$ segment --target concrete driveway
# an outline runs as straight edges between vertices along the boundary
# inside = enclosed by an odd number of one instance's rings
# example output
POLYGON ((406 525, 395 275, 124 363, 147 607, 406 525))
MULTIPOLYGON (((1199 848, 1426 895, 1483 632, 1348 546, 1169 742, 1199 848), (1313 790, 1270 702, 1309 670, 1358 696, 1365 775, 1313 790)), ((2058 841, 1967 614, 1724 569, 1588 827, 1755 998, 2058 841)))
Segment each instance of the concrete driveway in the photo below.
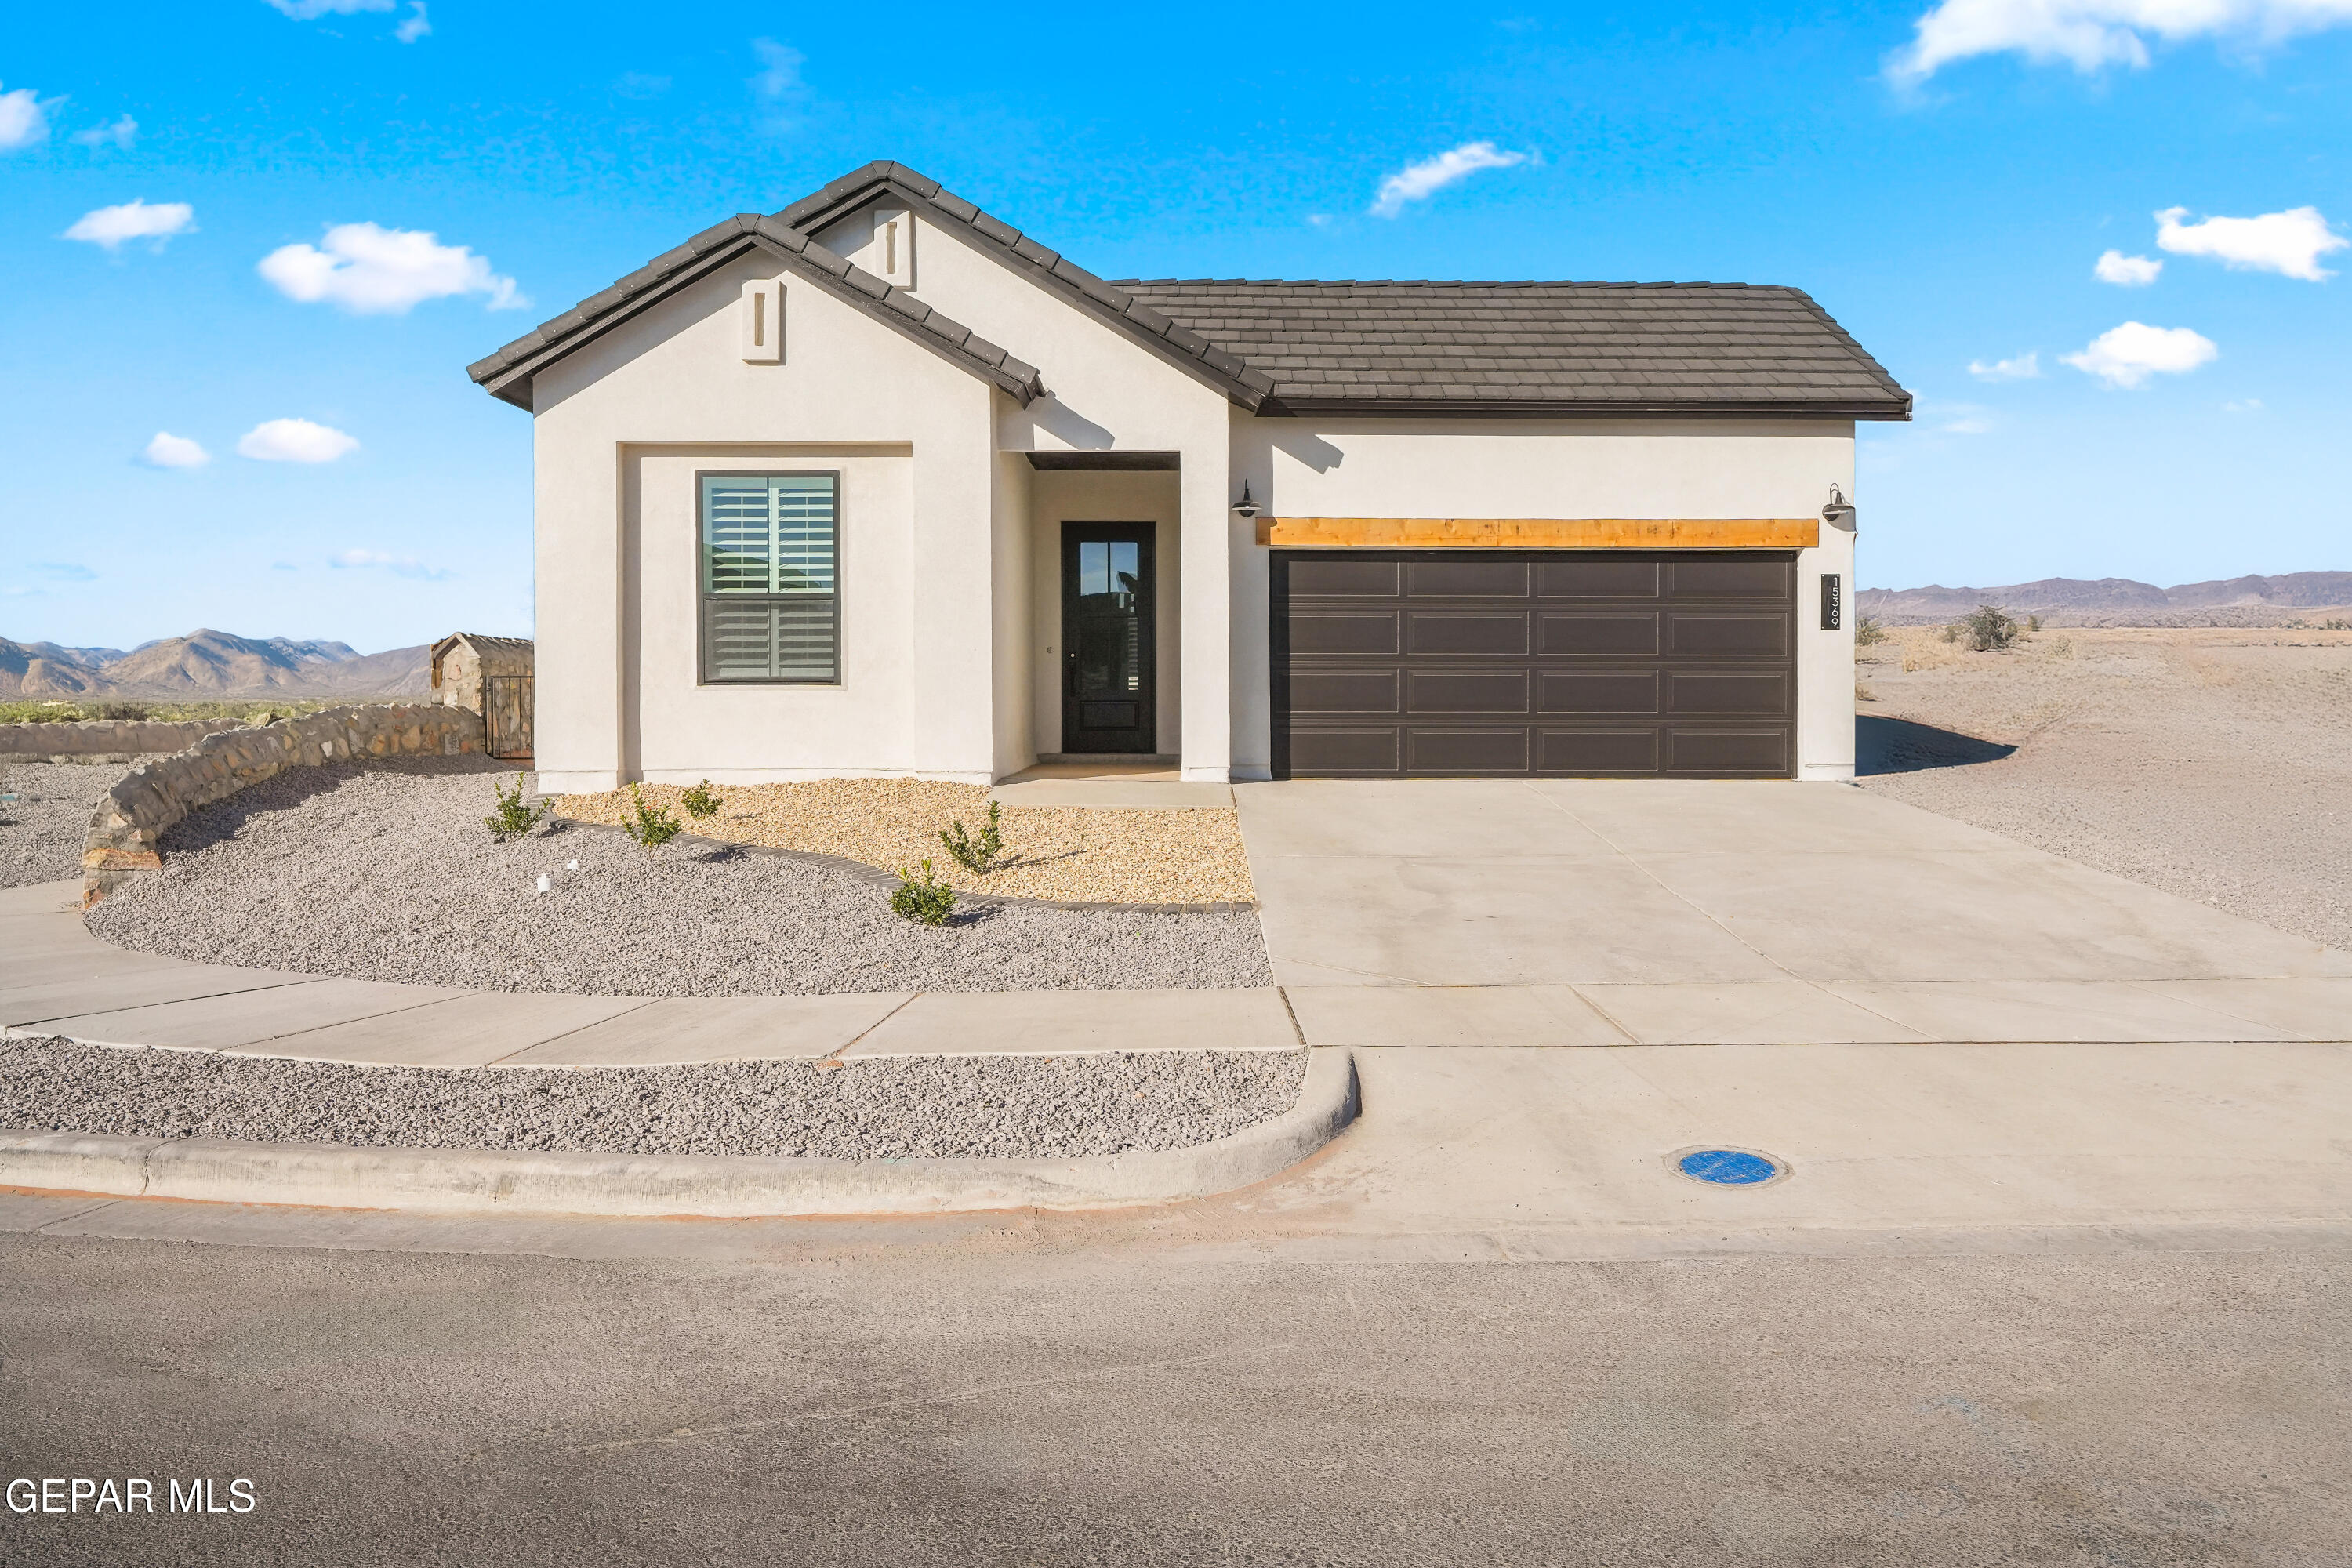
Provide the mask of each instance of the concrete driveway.
POLYGON ((1241 785, 1235 793, 1276 973, 1312 1043, 1377 1045, 1553 1045, 1852 1042, 2345 1040, 2352 1037, 2352 956, 1848 786, 1781 783, 1384 781, 1241 785))

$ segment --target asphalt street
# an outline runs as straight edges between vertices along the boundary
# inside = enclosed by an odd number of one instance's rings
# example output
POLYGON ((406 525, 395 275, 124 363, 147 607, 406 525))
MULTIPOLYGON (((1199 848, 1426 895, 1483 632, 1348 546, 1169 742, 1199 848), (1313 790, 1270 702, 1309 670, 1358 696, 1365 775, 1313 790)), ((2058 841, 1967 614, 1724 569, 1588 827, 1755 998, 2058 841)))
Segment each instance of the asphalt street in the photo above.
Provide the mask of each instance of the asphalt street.
MULTIPOLYGON (((1355 1237, 1208 1233, 1151 1220, 1005 1215, 913 1223, 417 1225, 245 1211, 202 1241, 54 1234, 0 1235, 0 1447, 7 1478, 125 1478, 251 1479, 252 1512, 0 1514, 0 1560, 11 1564, 1199 1563, 2316 1564, 2352 1559, 2352 1231, 2105 1231, 1672 1243, 1531 1260, 1492 1236, 1355 1237)), ((124 1228, 185 1229, 198 1205, 151 1205, 124 1228)))

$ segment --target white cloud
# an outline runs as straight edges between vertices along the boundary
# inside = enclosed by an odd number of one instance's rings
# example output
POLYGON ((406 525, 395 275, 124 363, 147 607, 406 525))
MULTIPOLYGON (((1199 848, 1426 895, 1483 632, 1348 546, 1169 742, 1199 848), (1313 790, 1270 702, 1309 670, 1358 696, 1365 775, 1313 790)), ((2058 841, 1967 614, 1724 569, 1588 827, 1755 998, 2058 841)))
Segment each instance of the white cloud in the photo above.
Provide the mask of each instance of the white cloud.
POLYGON ((2103 253, 2095 264, 2094 274, 2098 280, 2121 287, 2147 286, 2156 281, 2165 264, 2160 260, 2137 256, 2126 256, 2118 250, 2110 248, 2103 253))
POLYGON ((424 0, 410 0, 412 13, 394 28, 394 37, 402 44, 410 44, 432 33, 424 0))
POLYGON ((301 418, 282 418, 263 422, 240 438, 236 449, 241 456, 258 460, 318 464, 332 461, 359 447, 358 440, 344 432, 301 418))
POLYGON ((2113 64, 2144 68, 2149 62, 2147 36, 2170 44, 2205 36, 2256 47, 2279 43, 2290 37, 2352 23, 2352 0, 1942 0, 1915 23, 1916 39, 1888 60, 1888 76, 1899 84, 1916 84, 1949 63, 1995 53, 2019 53, 2036 65, 2064 62, 2085 74, 2113 64))
POLYGON ((430 567, 414 557, 396 556, 385 552, 359 548, 348 548, 329 557, 329 564, 337 569, 382 569, 402 577, 438 580, 446 579, 451 574, 447 570, 430 567))
POLYGON ((2223 411, 2232 413, 2260 413, 2263 408, 2263 399, 2257 398, 2247 398, 2241 400, 2225 401, 2221 406, 2223 411))
POLYGON ((1989 363, 1972 359, 1968 367, 1969 374, 1982 381, 2000 381, 2038 378, 2041 374, 2037 351, 2030 351, 2021 354, 1989 363))
POLYGON ((2317 265, 2320 257, 2351 246, 2352 241, 2334 233, 2317 208, 2308 205, 2250 218, 2211 217, 2196 224, 2182 224, 2188 209, 2178 206, 2158 214, 2158 247, 2177 254, 2215 258, 2234 269, 2268 270, 2303 280, 2321 281, 2336 274, 2317 265))
POLYGON ((1388 217, 1397 216, 1407 203, 1424 199, 1436 192, 1483 170, 1511 167, 1526 162, 1528 153, 1499 151, 1490 140, 1466 143, 1409 166, 1382 179, 1370 211, 1373 216, 1388 217))
POLYGON ((2110 387, 2135 388, 2142 385, 2155 374, 2185 374, 2218 357, 2218 347, 2210 340, 2188 328, 2163 329, 2128 321, 2100 336, 2080 353, 2062 356, 2064 363, 2097 376, 2110 387))
POLYGON ((767 37, 753 39, 752 47, 763 68, 750 80, 753 89, 762 99, 775 103, 799 97, 805 89, 799 72, 806 58, 802 52, 767 37))
POLYGON ((22 88, 0 93, 0 151, 10 151, 31 146, 45 141, 48 134, 47 111, 63 100, 40 100, 33 89, 22 88))
POLYGON ((141 459, 148 466, 160 468, 184 469, 202 467, 210 461, 210 454, 195 440, 159 430, 143 449, 141 459))
POLYGON ((385 229, 371 222, 331 226, 326 232, 323 250, 306 244, 289 244, 270 253, 257 267, 261 276, 289 298, 305 302, 328 300, 358 313, 404 313, 423 300, 457 295, 485 294, 488 310, 527 306, 513 279, 493 273, 489 262, 464 247, 440 245, 433 232, 385 229))
POLYGON ((126 112, 115 121, 76 132, 69 139, 78 144, 94 148, 110 143, 120 150, 127 150, 132 145, 139 130, 138 121, 126 112))
POLYGON ((98 244, 112 253, 127 241, 142 238, 155 240, 158 249, 169 237, 193 230, 193 205, 184 203, 146 204, 142 199, 96 209, 81 216, 61 237, 68 239, 98 244))
POLYGON ((384 12, 395 9, 395 0, 268 0, 269 4, 291 19, 307 21, 329 15, 352 15, 364 12, 384 12))

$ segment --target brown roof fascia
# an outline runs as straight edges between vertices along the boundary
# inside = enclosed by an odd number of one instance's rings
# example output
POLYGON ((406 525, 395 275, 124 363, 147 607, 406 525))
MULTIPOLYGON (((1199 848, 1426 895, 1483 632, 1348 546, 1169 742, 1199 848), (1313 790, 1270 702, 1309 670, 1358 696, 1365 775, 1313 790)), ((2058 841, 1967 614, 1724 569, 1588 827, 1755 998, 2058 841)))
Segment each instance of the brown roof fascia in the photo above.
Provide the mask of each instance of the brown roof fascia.
POLYGON ((774 215, 776 221, 810 234, 884 194, 923 211, 941 226, 969 237, 1013 269, 1129 336, 1161 359, 1252 412, 1257 412, 1274 389, 1274 379, 1165 318, 1124 292, 904 164, 880 160, 838 179, 774 215))
POLYGON ((1641 417, 1735 418, 1780 420, 1823 418, 1906 422, 1912 418, 1912 399, 1906 392, 1902 397, 1881 400, 1681 401, 1583 399, 1505 400, 1341 398, 1296 398, 1270 401, 1258 412, 1266 416, 1372 416, 1455 418, 1641 417))
POLYGON ((1024 405, 1045 394, 1040 372, 999 347, 771 217, 744 213, 711 229, 469 368, 471 378, 501 399, 530 409, 531 379, 538 372, 736 258, 756 248, 773 257, 791 271, 908 338, 998 386, 1024 405))

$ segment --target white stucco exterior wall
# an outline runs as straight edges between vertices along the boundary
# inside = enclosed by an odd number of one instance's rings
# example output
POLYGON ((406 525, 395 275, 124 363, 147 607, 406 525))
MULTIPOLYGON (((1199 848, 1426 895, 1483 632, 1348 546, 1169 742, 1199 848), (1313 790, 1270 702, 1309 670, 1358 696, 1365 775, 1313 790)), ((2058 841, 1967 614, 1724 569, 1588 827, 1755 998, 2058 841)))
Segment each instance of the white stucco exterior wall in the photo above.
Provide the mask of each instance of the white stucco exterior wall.
POLYGON ((750 365, 741 359, 736 315, 742 281, 780 273, 774 262, 746 257, 540 373, 535 384, 539 633, 536 742, 543 788, 604 790, 635 776, 656 782, 750 782, 845 774, 906 774, 989 782, 1028 721, 1024 676, 997 668, 1013 631, 996 625, 998 575, 1024 565, 999 538, 994 387, 804 281, 785 273, 785 362, 750 365), (696 472, 818 469, 841 472, 842 683, 831 687, 699 684, 696 472))
MULTIPOLYGON (((1721 519, 1817 517, 1834 481, 1850 499, 1853 493, 1853 430, 1852 421, 1665 420, 1259 419, 1236 412, 1231 421, 1234 487, 1246 478, 1265 513, 1278 517, 1721 519)), ((1821 547, 1797 552, 1798 777, 1804 779, 1852 778, 1853 765, 1851 606, 1853 536, 1823 526, 1821 547), (1820 576, 1825 570, 1845 574, 1849 625, 1837 633, 1819 630, 1820 576)), ((1255 558, 1236 566, 1233 686, 1237 723, 1236 776, 1257 776, 1271 753, 1269 605, 1265 551, 1251 546, 1255 558)))
MULTIPOLYGON (((1123 332, 1099 322, 963 237, 916 216, 915 296, 1041 369, 1050 395, 1024 408, 1004 399, 996 437, 1002 450, 1105 450, 1176 452, 1181 461, 1176 538, 1161 541, 1161 569, 1187 585, 1173 624, 1179 653, 1162 667, 1181 670, 1178 744, 1184 778, 1222 782, 1230 777, 1234 757, 1234 572, 1238 555, 1230 510, 1228 399, 1220 392, 1140 347, 1123 332)), ((871 268, 874 226, 862 210, 818 232, 817 239, 871 268)), ((1039 748, 1055 750, 1059 734, 1039 727, 1039 748)))

